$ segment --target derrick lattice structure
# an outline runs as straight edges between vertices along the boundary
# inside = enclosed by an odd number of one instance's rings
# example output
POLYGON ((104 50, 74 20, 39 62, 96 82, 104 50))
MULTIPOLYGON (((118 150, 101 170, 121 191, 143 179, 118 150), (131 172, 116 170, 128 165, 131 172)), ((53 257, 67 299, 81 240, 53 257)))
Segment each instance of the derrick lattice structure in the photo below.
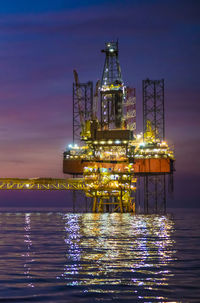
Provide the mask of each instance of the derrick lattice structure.
POLYGON ((86 83, 81 83, 77 82, 73 83, 73 143, 76 144, 80 144, 81 140, 81 132, 83 131, 84 125, 86 120, 91 120, 92 118, 93 104, 93 83, 90 81, 86 83))
POLYGON ((112 42, 106 43, 106 46, 104 50, 101 51, 106 54, 106 55, 103 72, 102 77, 101 86, 110 86, 116 82, 117 81, 118 83, 122 83, 122 79, 121 70, 118 57, 118 51, 119 53, 118 46, 118 41, 116 42, 112 42))
POLYGON ((118 53, 118 42, 110 42, 105 44, 107 45, 103 51, 106 55, 100 90, 101 94, 101 128, 104 129, 118 128, 122 127, 123 107, 123 103, 125 96, 125 88, 123 84, 120 65, 119 66, 118 53))
POLYGON ((165 128, 164 107, 164 79, 159 80, 155 80, 145 79, 147 80, 143 80, 143 134, 144 134, 149 131, 148 130, 148 124, 150 123, 155 137, 154 138, 162 141, 163 140, 165 139, 165 128))
POLYGON ((159 213, 163 212, 163 214, 166 210, 166 179, 165 174, 161 174, 159 175, 146 175, 144 178, 144 209, 145 213, 153 212, 156 213, 160 212, 159 213))
MULTIPOLYGON (((165 136, 165 130, 164 107, 164 79, 158 80, 153 80, 147 79, 143 81, 143 132, 144 142, 148 148, 153 147, 155 151, 157 147, 164 140, 165 136)), ((144 210, 146 213, 153 212, 161 212, 166 210, 166 179, 165 172, 160 171, 159 173, 152 173, 145 174, 143 178, 144 198, 144 210)))
POLYGON ((136 92, 135 88, 127 87, 126 90, 126 99, 124 103, 123 104, 124 110, 123 110, 125 126, 128 129, 132 131, 134 136, 136 135, 136 92))

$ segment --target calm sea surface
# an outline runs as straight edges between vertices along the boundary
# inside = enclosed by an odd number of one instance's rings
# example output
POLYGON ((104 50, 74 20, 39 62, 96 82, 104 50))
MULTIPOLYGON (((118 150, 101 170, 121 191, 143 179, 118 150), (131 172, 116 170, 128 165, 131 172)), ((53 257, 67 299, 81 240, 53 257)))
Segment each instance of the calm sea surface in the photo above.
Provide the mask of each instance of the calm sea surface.
POLYGON ((0 214, 0 302, 127 302, 200 302, 200 229, 199 210, 173 210, 167 215, 141 215, 119 214, 78 214, 68 213, 64 210, 51 210, 45 209, 35 212, 23 210, 16 212, 12 209, 3 209, 0 214))

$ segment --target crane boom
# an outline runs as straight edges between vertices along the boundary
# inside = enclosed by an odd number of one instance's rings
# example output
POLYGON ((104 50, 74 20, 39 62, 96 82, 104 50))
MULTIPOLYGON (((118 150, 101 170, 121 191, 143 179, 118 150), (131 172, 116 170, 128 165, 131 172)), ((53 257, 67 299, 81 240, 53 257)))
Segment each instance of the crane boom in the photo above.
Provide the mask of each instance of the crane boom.
POLYGON ((98 106, 99 89, 100 87, 100 81, 99 79, 96 83, 94 96, 93 111, 93 119, 96 119, 97 118, 98 106))
POLYGON ((77 92, 78 102, 78 106, 80 121, 81 127, 83 131, 84 125, 84 110, 82 108, 82 104, 81 102, 82 98, 82 94, 81 92, 79 79, 78 74, 76 70, 73 70, 74 77, 76 90, 77 92))

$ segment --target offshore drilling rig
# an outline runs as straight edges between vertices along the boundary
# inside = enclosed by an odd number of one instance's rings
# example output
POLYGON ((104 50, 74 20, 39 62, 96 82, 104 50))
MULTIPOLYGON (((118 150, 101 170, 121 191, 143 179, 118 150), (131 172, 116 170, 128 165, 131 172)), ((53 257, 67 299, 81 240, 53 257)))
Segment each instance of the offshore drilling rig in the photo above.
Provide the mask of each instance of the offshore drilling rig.
POLYGON ((129 212, 135 212, 135 203, 140 206, 142 198, 144 202, 144 211, 148 213, 150 207, 155 211, 166 210, 166 178, 168 174, 168 187, 172 190, 173 185, 174 157, 173 152, 165 141, 164 100, 164 80, 151 80, 147 79, 143 81, 143 133, 136 134, 136 104, 135 89, 125 86, 122 79, 121 70, 118 58, 118 42, 108 42, 102 51, 105 55, 105 62, 101 81, 97 81, 94 94, 92 82, 80 83, 77 72, 74 70, 73 97, 73 142, 63 154, 63 173, 74 175, 76 181, 84 185, 85 196, 92 198, 92 212, 114 211, 129 212))
POLYGON ((174 158, 173 151, 165 141, 164 100, 164 80, 143 80, 143 133, 136 133, 136 106, 135 89, 126 86, 123 82, 118 57, 118 42, 108 42, 102 51, 105 55, 105 62, 101 81, 97 81, 94 94, 92 82, 80 83, 77 72, 74 71, 75 82, 73 84, 73 142, 63 154, 63 172, 74 177, 65 179, 45 178, 31 178, 27 179, 11 178, 0 178, 0 190, 40 190, 44 191, 61 190, 67 190, 84 191, 86 196, 90 198, 93 212, 113 211, 128 212, 139 212, 150 213, 165 212, 166 208, 167 186, 170 194, 173 190, 173 184, 174 158))

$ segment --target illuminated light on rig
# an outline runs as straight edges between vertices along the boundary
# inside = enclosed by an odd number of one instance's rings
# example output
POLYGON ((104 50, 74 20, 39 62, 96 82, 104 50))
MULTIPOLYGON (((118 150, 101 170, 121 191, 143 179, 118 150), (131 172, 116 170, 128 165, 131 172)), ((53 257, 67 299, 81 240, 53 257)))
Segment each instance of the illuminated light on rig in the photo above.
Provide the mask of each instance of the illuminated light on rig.
MULTIPOLYGON (((98 94, 96 94, 95 113, 95 124, 91 118, 88 124, 84 125, 81 134, 81 139, 87 147, 78 147, 71 144, 69 149, 64 152, 65 165, 64 170, 65 173, 71 172, 75 175, 77 171, 82 172, 83 176, 78 182, 83 183, 86 196, 93 198, 93 212, 100 212, 113 210, 123 212, 131 212, 134 208, 134 199, 131 195, 131 191, 136 189, 133 178, 134 174, 134 166, 136 173, 142 174, 144 172, 148 174, 154 172, 154 165, 156 172, 160 169, 161 174, 163 172, 164 166, 157 169, 159 163, 165 163, 168 165, 166 161, 159 161, 163 158, 174 158, 173 153, 169 152, 168 144, 162 140, 163 136, 157 138, 157 132, 154 131, 148 121, 144 134, 141 132, 135 135, 135 126, 132 119, 135 117, 135 112, 129 111, 122 106, 133 106, 132 98, 136 98, 130 94, 130 99, 121 77, 120 67, 116 69, 116 76, 112 66, 118 65, 118 46, 117 42, 106 43, 105 54, 106 52, 106 60, 102 80, 96 87, 97 92, 101 95, 101 102, 98 94), (117 105, 115 112, 115 104, 111 104, 114 96, 119 97, 120 106, 117 105), (97 104, 101 103, 101 110, 97 110, 97 104), (130 133, 133 129, 134 131, 133 136, 129 136, 130 133), (112 58, 113 62, 109 62, 108 58, 112 58), (83 167, 86 162, 89 167, 83 167), (113 77, 109 76, 113 73, 113 77)), ((82 106, 76 102, 77 109, 82 119, 82 106)), ((74 90, 76 100, 80 100, 80 90, 74 90)), ((32 188, 32 182, 29 187, 32 188)))
POLYGON ((68 147, 69 148, 71 149, 73 146, 72 144, 69 144, 68 147))

